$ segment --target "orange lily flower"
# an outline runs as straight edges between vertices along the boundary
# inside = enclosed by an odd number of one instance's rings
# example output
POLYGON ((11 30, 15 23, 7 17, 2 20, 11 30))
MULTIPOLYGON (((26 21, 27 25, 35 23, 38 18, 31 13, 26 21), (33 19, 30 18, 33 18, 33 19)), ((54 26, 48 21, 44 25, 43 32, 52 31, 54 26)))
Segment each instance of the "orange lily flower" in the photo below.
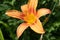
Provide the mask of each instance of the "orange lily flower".
POLYGON ((44 34, 45 32, 43 28, 42 24, 39 19, 40 17, 46 15, 46 14, 50 14, 52 12, 50 10, 46 8, 42 8, 37 11, 36 12, 37 3, 38 5, 38 0, 30 0, 27 2, 29 3, 21 6, 22 12, 15 10, 10 10, 6 12, 6 16, 7 15, 11 17, 17 18, 25 21, 23 22, 25 23, 20 24, 17 29, 17 37, 19 38, 21 36, 25 29, 27 29, 29 27, 34 31, 39 34, 44 34))

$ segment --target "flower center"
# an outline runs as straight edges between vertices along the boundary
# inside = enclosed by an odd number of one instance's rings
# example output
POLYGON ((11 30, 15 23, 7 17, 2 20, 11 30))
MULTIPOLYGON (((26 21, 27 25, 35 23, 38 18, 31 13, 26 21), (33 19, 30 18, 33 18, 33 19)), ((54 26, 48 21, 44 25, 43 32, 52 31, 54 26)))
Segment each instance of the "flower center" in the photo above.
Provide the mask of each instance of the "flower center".
POLYGON ((27 14, 24 18, 24 22, 25 21, 29 24, 33 24, 35 22, 36 18, 34 14, 32 12, 31 14, 27 14))

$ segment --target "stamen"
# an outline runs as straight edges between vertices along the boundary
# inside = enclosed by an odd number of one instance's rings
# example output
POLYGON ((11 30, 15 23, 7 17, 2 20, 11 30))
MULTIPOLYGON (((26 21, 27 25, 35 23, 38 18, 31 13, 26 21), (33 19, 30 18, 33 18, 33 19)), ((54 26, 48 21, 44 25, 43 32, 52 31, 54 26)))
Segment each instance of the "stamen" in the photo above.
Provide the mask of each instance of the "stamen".
POLYGON ((27 14, 24 18, 24 22, 25 21, 29 24, 31 24, 35 22, 36 18, 34 14, 32 13, 28 15, 27 14))

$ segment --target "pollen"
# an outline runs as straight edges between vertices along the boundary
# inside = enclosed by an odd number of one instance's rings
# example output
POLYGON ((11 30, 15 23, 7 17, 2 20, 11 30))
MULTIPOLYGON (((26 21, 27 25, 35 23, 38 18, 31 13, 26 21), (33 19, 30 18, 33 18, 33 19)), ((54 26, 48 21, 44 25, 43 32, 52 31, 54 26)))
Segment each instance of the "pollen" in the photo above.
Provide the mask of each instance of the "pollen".
POLYGON ((32 13, 30 14, 29 14, 24 17, 24 21, 25 21, 29 24, 33 24, 35 22, 36 18, 34 14, 32 13))

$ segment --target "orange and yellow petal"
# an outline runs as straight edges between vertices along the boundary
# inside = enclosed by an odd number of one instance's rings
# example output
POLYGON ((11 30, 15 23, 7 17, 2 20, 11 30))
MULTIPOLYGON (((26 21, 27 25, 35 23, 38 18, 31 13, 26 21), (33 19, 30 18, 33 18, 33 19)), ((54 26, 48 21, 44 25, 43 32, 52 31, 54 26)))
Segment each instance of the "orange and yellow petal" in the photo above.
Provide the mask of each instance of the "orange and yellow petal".
POLYGON ((34 24, 30 25, 30 28, 37 33, 42 34, 46 33, 45 32, 43 28, 42 24, 38 19, 34 24))
POLYGON ((37 4, 38 4, 38 0, 29 0, 28 3, 29 8, 32 8, 36 10, 37 4))
POLYGON ((21 8, 22 12, 27 12, 28 10, 28 5, 26 4, 24 5, 22 5, 21 8))
POLYGON ((12 17, 20 19, 21 12, 20 12, 16 10, 8 10, 6 13, 6 15, 12 17))
POLYGON ((37 11, 37 16, 38 18, 47 14, 50 14, 52 12, 48 9, 46 8, 42 8, 37 11))
POLYGON ((25 23, 23 23, 19 25, 17 29, 17 37, 19 38, 22 34, 24 31, 24 30, 28 28, 28 25, 25 23))

